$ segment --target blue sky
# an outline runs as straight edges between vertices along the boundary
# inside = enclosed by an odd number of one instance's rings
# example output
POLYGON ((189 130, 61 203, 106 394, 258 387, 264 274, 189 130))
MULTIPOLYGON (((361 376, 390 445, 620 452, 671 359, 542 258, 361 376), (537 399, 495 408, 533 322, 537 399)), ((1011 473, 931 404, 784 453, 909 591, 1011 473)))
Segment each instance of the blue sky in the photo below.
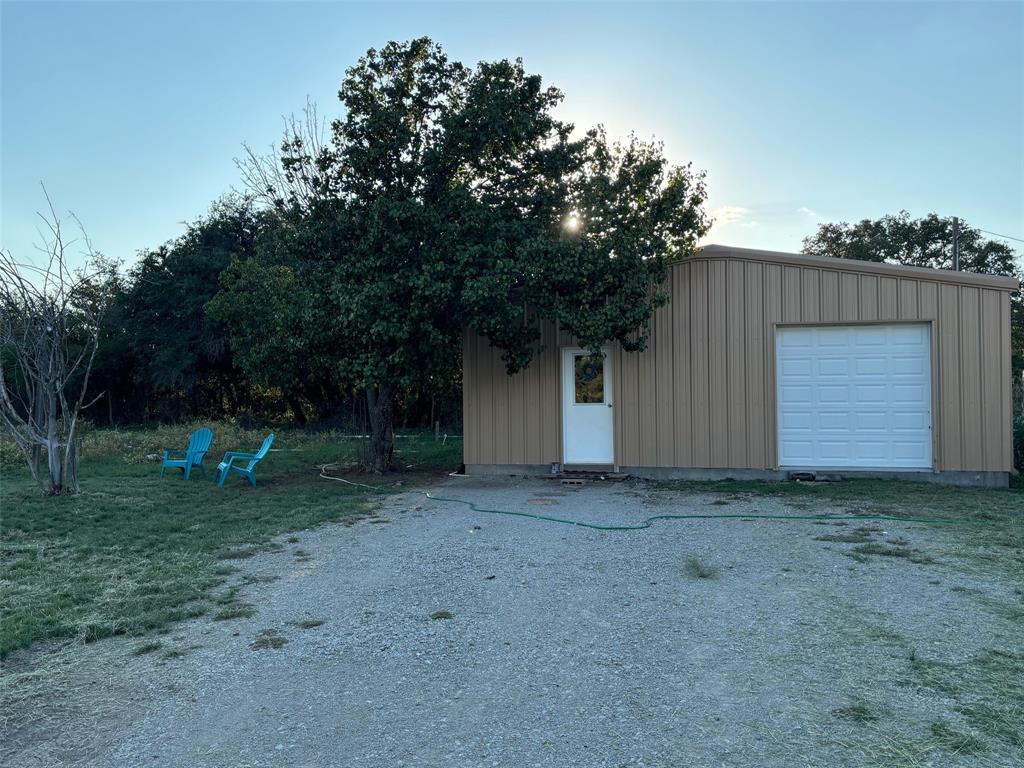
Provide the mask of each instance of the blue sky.
POLYGON ((309 95, 326 115, 338 115, 337 87, 344 70, 369 47, 428 34, 463 62, 516 56, 567 94, 559 115, 583 128, 601 121, 612 135, 636 134, 661 139, 671 160, 708 171, 709 206, 719 220, 707 241, 794 251, 820 220, 854 220, 900 210, 958 216, 983 229, 1024 238, 1024 3, 820 3, 524 4, 132 3, 15 3, 2 2, 1 245, 25 255, 36 238, 34 213, 42 205, 41 180, 61 209, 72 209, 83 219, 98 250, 130 262, 139 250, 168 240, 240 180, 233 162, 244 141, 261 148, 277 141, 283 114, 300 111, 309 95))

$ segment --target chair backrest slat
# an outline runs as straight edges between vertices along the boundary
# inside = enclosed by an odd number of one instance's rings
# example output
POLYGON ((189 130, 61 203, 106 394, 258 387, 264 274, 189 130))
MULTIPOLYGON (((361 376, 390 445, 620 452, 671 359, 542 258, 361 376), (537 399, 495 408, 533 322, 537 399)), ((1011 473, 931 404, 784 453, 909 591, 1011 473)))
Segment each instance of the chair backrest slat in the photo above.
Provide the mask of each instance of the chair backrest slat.
POLYGON ((203 427, 195 431, 190 437, 187 449, 187 454, 193 458, 194 463, 199 463, 205 454, 211 447, 213 439, 213 432, 208 428, 203 427))
POLYGON ((267 454, 274 440, 275 434, 271 432, 264 441, 252 460, 249 463, 247 469, 250 470, 267 454))

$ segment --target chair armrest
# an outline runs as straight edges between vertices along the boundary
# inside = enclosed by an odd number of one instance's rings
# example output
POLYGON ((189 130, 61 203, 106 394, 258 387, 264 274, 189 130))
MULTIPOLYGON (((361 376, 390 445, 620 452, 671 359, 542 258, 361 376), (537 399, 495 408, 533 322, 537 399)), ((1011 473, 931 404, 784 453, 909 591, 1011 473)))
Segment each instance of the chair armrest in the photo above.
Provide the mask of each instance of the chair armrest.
POLYGON ((178 455, 185 456, 188 452, 184 450, 174 449, 164 449, 163 454, 164 459, 170 458, 174 455, 178 455))
POLYGON ((230 459, 241 459, 245 458, 250 459, 255 458, 255 453, 247 452, 226 452, 223 457, 222 462, 226 462, 230 459))

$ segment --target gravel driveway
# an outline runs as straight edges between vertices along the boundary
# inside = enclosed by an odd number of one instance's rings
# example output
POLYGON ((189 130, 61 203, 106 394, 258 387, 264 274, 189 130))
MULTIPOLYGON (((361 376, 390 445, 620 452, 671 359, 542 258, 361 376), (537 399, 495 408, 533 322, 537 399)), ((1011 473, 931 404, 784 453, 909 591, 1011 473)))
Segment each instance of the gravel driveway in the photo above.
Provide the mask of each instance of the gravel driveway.
MULTIPOLYGON (((207 618, 179 626, 159 651, 135 656, 140 639, 118 639, 81 647, 59 676, 62 693, 16 731, 1 762, 11 766, 517 766, 708 766, 1013 765, 1021 754, 994 743, 981 754, 919 747, 934 722, 967 729, 952 697, 914 682, 907 664, 917 654, 942 662, 963 662, 994 646, 1021 646, 1012 624, 979 607, 970 589, 994 594, 1012 587, 949 568, 889 557, 858 561, 846 545, 815 539, 851 528, 804 521, 709 520, 659 523, 643 532, 605 532, 482 513, 411 494, 389 498, 376 521, 301 532, 281 550, 244 561, 244 599, 257 606, 254 617, 219 622, 207 618)), ((794 511, 771 499, 699 496, 628 483, 592 483, 574 491, 547 480, 452 479, 433 490, 484 505, 600 522, 632 522, 663 512, 785 513, 794 511)), ((903 537, 924 553, 941 547, 949 529, 886 522, 874 537, 903 537)))

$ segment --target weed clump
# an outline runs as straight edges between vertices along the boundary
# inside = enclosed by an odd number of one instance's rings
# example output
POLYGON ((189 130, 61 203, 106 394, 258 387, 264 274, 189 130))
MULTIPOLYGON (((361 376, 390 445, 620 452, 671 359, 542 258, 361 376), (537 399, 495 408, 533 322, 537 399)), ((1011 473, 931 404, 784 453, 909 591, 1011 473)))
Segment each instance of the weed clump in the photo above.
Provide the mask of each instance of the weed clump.
POLYGON ((704 563, 699 559, 695 557, 688 557, 684 563, 683 569, 685 574, 691 578, 696 579, 707 580, 716 578, 718 574, 717 569, 710 565, 704 563))
POLYGON ((281 634, 279 630, 273 629, 269 629, 260 631, 251 645, 252 650, 258 650, 279 649, 288 642, 287 638, 281 634))
POLYGON ((964 733, 954 728, 945 722, 935 722, 930 725, 930 730, 935 740, 942 749, 953 754, 960 754, 977 755, 986 752, 986 745, 979 739, 969 734, 964 733))
POLYGON ((832 714, 837 717, 859 723, 870 723, 878 721, 881 715, 867 703, 861 700, 858 700, 848 706, 837 708, 832 710, 832 714))
POLYGON ((159 650, 163 647, 161 642, 147 642, 135 648, 132 652, 132 655, 139 656, 151 653, 159 650))
POLYGON ((244 618, 249 618, 256 614, 255 607, 251 604, 239 601, 235 601, 223 605, 219 611, 213 616, 213 620, 220 621, 244 618))

